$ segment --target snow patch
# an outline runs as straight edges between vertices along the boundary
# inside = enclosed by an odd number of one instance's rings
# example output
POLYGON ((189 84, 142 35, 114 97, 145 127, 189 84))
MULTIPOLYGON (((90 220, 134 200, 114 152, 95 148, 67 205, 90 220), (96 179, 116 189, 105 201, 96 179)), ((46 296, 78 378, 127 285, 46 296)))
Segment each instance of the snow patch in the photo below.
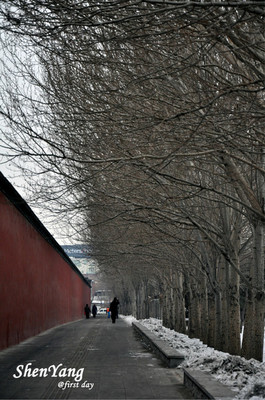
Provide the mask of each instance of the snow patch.
POLYGON ((119 315, 119 317, 123 319, 128 325, 132 325, 132 322, 137 321, 136 318, 130 315, 130 316, 119 315))

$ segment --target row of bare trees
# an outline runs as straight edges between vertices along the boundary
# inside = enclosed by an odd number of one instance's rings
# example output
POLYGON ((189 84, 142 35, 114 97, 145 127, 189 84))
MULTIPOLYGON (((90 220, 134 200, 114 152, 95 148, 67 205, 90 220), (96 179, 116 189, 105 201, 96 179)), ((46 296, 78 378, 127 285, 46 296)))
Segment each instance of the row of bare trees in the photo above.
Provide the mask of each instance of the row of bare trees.
POLYGON ((189 335, 219 349, 250 358, 262 359, 264 327, 264 201, 265 195, 264 112, 265 52, 264 11, 259 2, 237 1, 229 4, 225 2, 134 1, 54 1, 12 0, 1 4, 2 46, 3 59, 1 84, 2 148, 7 149, 29 176, 35 202, 58 214, 60 219, 64 213, 69 216, 68 221, 83 239, 90 242, 101 269, 107 275, 120 299, 124 311, 145 319, 160 303, 164 325, 186 333, 185 313, 189 316, 189 335), (240 343, 240 331, 244 323, 242 349, 240 343), (34 172, 38 179, 31 183, 34 172))

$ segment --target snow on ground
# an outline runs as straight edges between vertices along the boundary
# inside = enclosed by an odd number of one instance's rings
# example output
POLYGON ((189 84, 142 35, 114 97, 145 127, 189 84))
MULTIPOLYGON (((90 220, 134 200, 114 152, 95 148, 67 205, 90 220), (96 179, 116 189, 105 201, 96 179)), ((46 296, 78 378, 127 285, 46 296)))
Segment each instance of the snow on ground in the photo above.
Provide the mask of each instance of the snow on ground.
MULTIPOLYGON (((259 362, 253 359, 247 360, 239 356, 235 356, 214 349, 204 344, 198 339, 190 339, 187 335, 178 333, 162 326, 162 321, 151 317, 150 319, 140 320, 142 324, 163 340, 167 341, 169 345, 176 349, 185 356, 185 361, 178 367, 188 367, 197 368, 206 372, 211 373, 214 378, 223 383, 231 387, 235 392, 235 399, 250 399, 252 400, 265 399, 265 362, 259 362)), ((136 319, 131 316, 123 316, 124 320, 129 324, 136 319)))

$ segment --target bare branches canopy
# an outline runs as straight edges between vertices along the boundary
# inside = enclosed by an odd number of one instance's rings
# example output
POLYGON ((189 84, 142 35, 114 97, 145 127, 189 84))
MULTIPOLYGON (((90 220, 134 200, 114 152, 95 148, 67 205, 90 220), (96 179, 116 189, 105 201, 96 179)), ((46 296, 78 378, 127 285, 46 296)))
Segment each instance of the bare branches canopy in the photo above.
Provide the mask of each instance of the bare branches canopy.
POLYGON ((190 333, 223 350, 240 353, 240 314, 246 316, 243 355, 261 359, 264 327, 264 108, 265 56, 264 7, 260 1, 209 2, 193 1, 54 1, 13 0, 1 3, 0 20, 4 55, 1 108, 0 113, 6 124, 2 130, 3 148, 9 147, 11 157, 28 156, 35 164, 37 173, 44 177, 38 190, 39 198, 61 212, 77 213, 81 218, 75 228, 90 240, 102 269, 120 283, 115 285, 138 316, 146 315, 148 299, 154 295, 162 300, 164 323, 185 332, 184 307, 189 307, 190 333), (248 293, 245 311, 239 297, 248 293))

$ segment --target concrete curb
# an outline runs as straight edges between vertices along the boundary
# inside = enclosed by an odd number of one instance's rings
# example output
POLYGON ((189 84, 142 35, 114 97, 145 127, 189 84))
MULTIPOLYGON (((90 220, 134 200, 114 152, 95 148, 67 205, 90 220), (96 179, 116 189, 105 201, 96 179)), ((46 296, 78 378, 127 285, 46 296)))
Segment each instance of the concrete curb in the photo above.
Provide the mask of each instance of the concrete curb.
POLYGON ((208 373, 202 372, 202 371, 189 368, 183 368, 184 374, 184 384, 192 393, 196 399, 213 399, 217 400, 226 399, 232 399, 236 397, 236 393, 232 391, 229 387, 219 382, 215 379, 208 373))
POLYGON ((164 341, 160 339, 148 329, 139 323, 137 322, 133 322, 132 325, 134 329, 142 338, 146 342, 162 360, 169 368, 174 368, 181 364, 184 360, 184 356, 174 349, 167 345, 164 341))
MULTIPOLYGON (((236 395, 229 387, 219 382, 208 373, 190 368, 182 368, 184 375, 184 384, 190 391, 193 395, 195 399, 213 399, 215 400, 234 399, 236 395)), ((185 357, 176 350, 170 347, 166 342, 159 338, 147 328, 138 322, 132 322, 133 329, 143 340, 146 344, 150 346, 153 350, 170 369, 178 366, 184 361, 185 357)))

